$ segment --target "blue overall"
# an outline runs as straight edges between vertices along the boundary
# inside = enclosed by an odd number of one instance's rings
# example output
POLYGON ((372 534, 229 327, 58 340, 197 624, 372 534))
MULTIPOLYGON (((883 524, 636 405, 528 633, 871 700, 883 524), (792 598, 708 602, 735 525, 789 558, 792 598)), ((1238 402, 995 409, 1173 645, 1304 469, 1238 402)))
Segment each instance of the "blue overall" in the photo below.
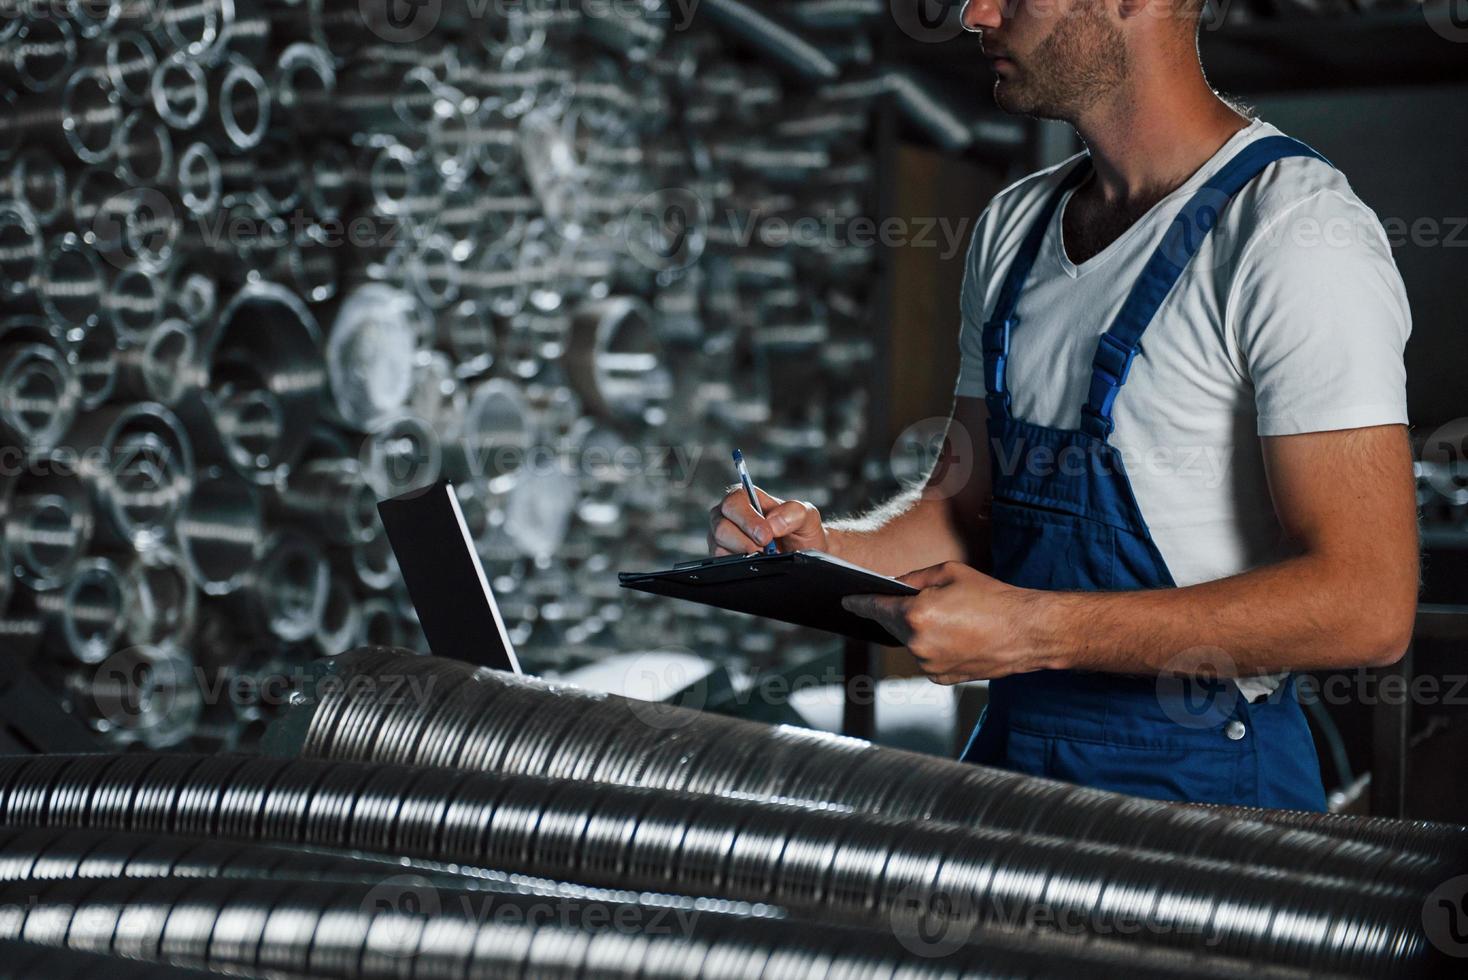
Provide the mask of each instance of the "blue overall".
MULTIPOLYGON (((1012 417, 1006 379, 1011 332, 1022 327, 1020 296, 1060 201, 1090 170, 1089 157, 1080 159, 1051 197, 1021 247, 983 331, 988 429, 993 477, 992 575, 1018 587, 1049 590, 1115 591, 1170 588, 1176 585, 1137 505, 1119 453, 1107 440, 1113 431, 1112 410, 1146 330, 1231 198, 1270 164, 1286 156, 1321 156, 1307 146, 1285 137, 1269 137, 1249 144, 1198 191, 1173 222, 1111 326, 1099 339, 1087 400, 1076 429, 1049 428, 1012 417)), ((1291 677, 1266 699, 1250 704, 1233 681, 1163 678, 1069 670, 1024 673, 991 681, 988 705, 962 760, 1155 799, 1323 811, 1324 798, 1314 745, 1291 677)))

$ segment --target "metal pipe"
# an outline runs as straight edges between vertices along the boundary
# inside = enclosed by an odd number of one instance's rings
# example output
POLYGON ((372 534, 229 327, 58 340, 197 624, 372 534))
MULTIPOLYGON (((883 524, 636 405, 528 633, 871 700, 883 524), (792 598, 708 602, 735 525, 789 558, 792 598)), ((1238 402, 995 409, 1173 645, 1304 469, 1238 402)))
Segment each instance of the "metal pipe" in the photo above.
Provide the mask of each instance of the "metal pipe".
POLYGON ((233 472, 216 467, 201 473, 176 523, 176 532, 183 562, 191 578, 207 596, 223 596, 236 591, 244 584, 262 552, 263 522, 259 490, 233 472))
POLYGON ((110 559, 93 557, 77 562, 64 584, 55 589, 33 593, 34 608, 40 615, 45 625, 46 637, 45 643, 52 655, 69 662, 94 665, 106 660, 121 633, 122 618, 129 599, 126 582, 120 569, 110 559))
POLYGON ((130 599, 123 617, 124 633, 129 643, 137 645, 180 644, 192 638, 198 619, 198 589, 178 552, 166 544, 139 551, 126 569, 130 599))
POLYGON ((211 216, 218 210, 222 197, 222 175, 221 164, 213 149, 205 142, 194 142, 185 148, 178 158, 176 178, 181 204, 194 216, 204 218, 211 216))
POLYGON ((270 88, 263 77, 250 62, 237 55, 229 55, 214 72, 210 88, 210 103, 213 108, 213 125, 228 145, 236 150, 250 150, 260 144, 269 128, 272 100, 270 88))
POLYGON ((157 56, 153 45, 146 35, 137 31, 109 35, 107 41, 105 59, 105 70, 114 90, 126 105, 139 106, 145 103, 150 96, 153 74, 157 66, 157 56))
POLYGON ((0 81, 10 86, 35 93, 43 92, 63 82, 77 61, 77 48, 75 30, 70 22, 60 17, 39 17, 25 20, 0 47, 0 81))
POLYGON ((369 542, 381 533, 376 510, 376 496, 364 478, 358 461, 347 457, 311 459, 296 469, 284 482, 274 502, 281 516, 319 531, 332 545, 347 546, 369 542))
POLYGON ((105 279, 99 254, 75 233, 67 232, 52 241, 41 261, 36 278, 36 289, 41 307, 59 329, 69 334, 73 331, 86 331, 99 321, 102 309, 105 279))
POLYGON ((108 529, 131 548, 142 552, 172 539, 174 526, 184 509, 194 485, 195 473, 192 447, 181 421, 164 405, 153 402, 138 402, 107 406, 81 416, 69 435, 74 444, 85 447, 78 473, 90 488, 98 510, 109 519, 108 529))
POLYGON ((201 122, 209 106, 208 79, 203 67, 196 61, 180 53, 174 53, 158 64, 151 76, 150 89, 152 104, 159 118, 172 128, 186 130, 194 128, 201 122))
POLYGON ((50 226, 63 215, 67 198, 67 185, 65 171, 50 153, 39 147, 27 147, 18 154, 3 187, 3 193, 28 207, 37 224, 41 226, 50 226))
POLYGON ((11 300, 24 295, 32 285, 41 259, 43 246, 39 224, 28 206, 17 200, 0 200, 0 294, 11 300))
POLYGON ((167 127, 157 118, 140 110, 135 110, 124 119, 117 137, 116 170, 119 177, 130 186, 141 188, 156 188, 170 179, 173 172, 174 160, 172 140, 167 127))
POLYGON ((80 388, 71 364, 44 321, 30 317, 17 317, 0 322, 0 428, 11 441, 29 451, 44 451, 53 448, 72 423, 80 400, 80 388))
POLYGON ((113 279, 102 299, 102 314, 112 326, 123 346, 139 346, 152 332, 162 319, 166 305, 166 291, 168 284, 166 277, 135 264, 120 271, 113 279))
POLYGON ((266 485, 287 474, 305 446, 327 383, 316 319, 297 296, 275 283, 253 282, 243 287, 222 310, 217 326, 201 341, 202 353, 217 383, 228 375, 220 368, 232 366, 241 373, 232 393, 223 389, 208 394, 216 412, 240 420, 260 417, 257 412, 278 413, 278 431, 261 441, 251 436, 252 429, 220 430, 233 465, 254 481, 266 485), (243 410, 230 411, 230 403, 243 410))
POLYGON ((91 411, 109 399, 116 387, 118 340, 110 323, 100 319, 81 331, 79 336, 69 337, 70 355, 80 388, 80 406, 85 411, 91 411))
POLYGON ((0 520, 17 579, 34 591, 57 589, 70 580, 91 541, 94 529, 94 515, 86 489, 77 476, 75 454, 52 451, 28 455, 17 470, 0 474, 0 520))

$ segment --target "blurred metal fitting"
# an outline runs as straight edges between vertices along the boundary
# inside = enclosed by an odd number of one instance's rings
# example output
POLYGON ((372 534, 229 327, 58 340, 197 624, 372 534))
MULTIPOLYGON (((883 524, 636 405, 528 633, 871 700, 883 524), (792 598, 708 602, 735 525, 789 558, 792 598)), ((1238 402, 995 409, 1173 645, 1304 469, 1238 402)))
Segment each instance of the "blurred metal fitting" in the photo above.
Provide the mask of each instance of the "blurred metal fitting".
POLYGON ((227 207, 241 206, 261 217, 283 215, 297 207, 301 199, 303 178, 299 149, 281 137, 270 137, 250 155, 232 152, 219 160, 223 204, 227 207))
MULTIPOLYGON (((384 591, 401 580, 399 566, 384 533, 379 533, 368 541, 354 546, 350 549, 349 556, 350 567, 358 583, 369 591, 384 591)), ((364 620, 369 617, 369 606, 364 602, 362 611, 364 620)))
POLYGON ((59 588, 70 580, 93 538, 94 515, 86 487, 76 474, 76 452, 50 451, 26 456, 15 470, 0 475, 0 512, 3 516, 4 539, 18 579, 37 592, 59 588))
POLYGON ((427 148, 436 165, 439 175, 451 188, 463 184, 477 170, 480 143, 476 115, 478 107, 477 100, 447 86, 440 86, 440 98, 434 105, 428 128, 427 148))
POLYGON ((67 200, 66 172, 50 153, 39 147, 27 147, 17 155, 3 188, 3 194, 26 206, 37 224, 43 227, 51 225, 64 213, 67 200))
POLYGON ((34 604, 45 625, 45 645, 54 656, 81 664, 98 664, 108 657, 121 633, 124 613, 131 600, 126 579, 116 564, 107 558, 93 557, 79 561, 65 583, 58 588, 34 594, 34 604))
POLYGON ((120 0, 67 0, 65 14, 76 28, 78 35, 91 40, 110 30, 116 25, 121 9, 120 0))
MULTIPOLYGON (((503 530, 525 555, 538 560, 545 560, 556 554, 565 542, 580 496, 578 475, 567 471, 568 461, 557 458, 549 465, 533 461, 508 495, 503 530)), ((573 596, 563 595, 569 601, 573 596)))
POLYGON ((123 115, 121 101, 104 71, 95 67, 85 67, 72 72, 65 82, 49 93, 9 107, 0 124, 4 131, 0 138, 8 145, 51 145, 87 164, 103 162, 113 154, 118 127, 123 115))
POLYGON ((340 143, 327 141, 314 145, 308 160, 304 194, 307 205, 317 218, 323 221, 334 221, 342 217, 361 183, 356 157, 340 143))
POLYGON ((459 383, 451 357, 440 350, 419 351, 412 366, 412 395, 408 405, 410 412, 427 421, 444 442, 451 441, 461 429, 467 409, 468 395, 459 383))
POLYGON ((131 31, 108 36, 105 57, 105 70, 114 90, 126 105, 139 106, 147 102, 151 94, 153 75, 157 67, 157 56, 152 42, 142 32, 131 31))
POLYGON ((612 297, 587 303, 576 309, 571 317, 571 333, 565 356, 567 376, 588 408, 601 417, 624 424, 659 426, 667 420, 665 407, 672 394, 672 378, 664 361, 662 346, 652 320, 653 313, 642 300, 631 297, 612 297))
POLYGON ((235 16, 234 0, 159 0, 160 6, 157 16, 158 25, 156 31, 161 42, 170 50, 179 50, 191 57, 208 60, 235 16))
POLYGON ((160 546, 147 549, 139 553, 126 570, 130 600, 123 617, 124 631, 129 642, 136 644, 153 644, 183 641, 193 635, 198 615, 198 591, 179 555, 172 547, 160 546))
MULTIPOLYGON (((508 318, 523 310, 530 299, 530 283, 521 262, 524 246, 487 242, 470 265, 459 270, 459 288, 482 304, 486 310, 497 317, 508 318)), ((530 244, 531 249, 541 248, 536 244, 530 244)))
POLYGON ((666 39, 673 13, 657 0, 636 0, 630 3, 600 4, 579 4, 582 8, 580 25, 582 34, 600 44, 609 51, 635 64, 645 63, 653 58, 666 39))
POLYGON ((403 621, 391 599, 380 597, 372 597, 361 603, 359 610, 359 634, 358 643, 369 645, 387 645, 396 646, 412 642, 403 621))
MULTIPOLYGON (((45 625, 40 616, 32 612, 10 609, 0 616, 0 645, 5 651, 10 663, 18 665, 32 661, 41 648, 45 633, 45 625)), ((8 607, 12 581, 8 574, 0 584, 0 608, 8 607)))
POLYGON ((90 411, 107 401, 116 387, 118 341, 111 324, 106 321, 99 320, 83 330, 73 331, 80 335, 70 338, 70 356, 78 382, 80 406, 83 410, 90 411))
POLYGON ((233 465, 257 483, 268 484, 285 475, 300 455, 318 415, 318 405, 325 392, 326 378, 316 320, 301 299, 276 283, 253 282, 243 286, 224 308, 216 325, 202 342, 202 354, 220 390, 207 393, 217 415, 231 416, 231 402, 251 409, 271 411, 272 401, 278 411, 278 432, 268 439, 251 438, 248 430, 228 430, 225 425, 218 426, 233 465), (221 362, 252 372, 255 377, 240 381, 233 394, 217 383, 227 375, 218 372, 221 362))
POLYGON ((339 260, 344 244, 333 239, 320 224, 305 225, 291 238, 283 254, 283 264, 280 270, 280 277, 286 279, 310 303, 325 303, 337 295, 340 276, 339 260))
POLYGON ((301 642, 312 638, 320 626, 329 586, 327 561, 319 546, 308 537, 291 530, 274 532, 263 546, 263 555, 251 573, 248 587, 240 590, 235 596, 248 607, 262 632, 286 643, 301 642))
POLYGON ((80 388, 71 365, 42 319, 29 317, 17 317, 0 322, 0 432, 28 451, 50 450, 71 425, 79 404, 80 388))
MULTIPOLYGON (((177 264, 173 270, 172 283, 168 293, 169 300, 167 312, 197 327, 212 319, 217 308, 217 288, 213 278, 188 264, 177 264)), ((201 363, 198 376, 207 384, 207 373, 201 363)))
POLYGON ((137 552, 157 547, 172 536, 174 526, 187 502, 196 478, 192 446, 181 421, 170 409, 157 402, 136 402, 123 405, 109 405, 79 417, 69 434, 78 445, 90 447, 81 457, 78 473, 90 489, 98 511, 110 520, 106 528, 137 552))
POLYGON ((358 4, 342 4, 333 0, 294 0, 288 3, 271 4, 267 11, 272 21, 272 34, 278 41, 284 39, 306 41, 327 50, 338 65, 353 58, 362 47, 378 39, 370 30, 358 4))
POLYGON ((272 504, 279 508, 282 517, 296 521, 321 533, 330 544, 350 546, 367 542, 381 532, 376 509, 377 496, 366 481, 358 461, 348 457, 309 460, 296 469, 280 486, 272 504))
POLYGON ((295 131, 317 132, 329 122, 328 117, 333 113, 336 88, 336 72, 331 56, 324 48, 311 44, 298 42, 287 46, 276 61, 272 82, 276 103, 295 131))
POLYGON ((333 568, 318 628, 312 638, 319 651, 326 656, 335 656, 362 642, 362 612, 353 587, 333 568))
POLYGON ((12 301, 24 296, 32 289, 43 252, 43 241, 38 222, 29 207, 16 199, 0 200, 0 294, 12 301))
POLYGON ((25 19, 10 37, 0 44, 0 83, 35 93, 43 92, 63 82, 76 64, 78 50, 75 29, 66 19, 53 15, 25 19))
POLYGON ((471 393, 461 430, 446 448, 446 476, 456 482, 482 483, 491 494, 507 493, 520 478, 535 437, 530 411, 522 389, 512 382, 502 378, 491 378, 477 384, 471 393))
POLYGON ((222 174, 220 161, 211 147, 205 142, 195 142, 186 147, 178 158, 176 180, 180 201, 187 210, 196 217, 209 217, 218 210, 222 197, 222 174))
POLYGON ((107 75, 98 69, 86 69, 72 74, 62 88, 60 108, 60 128, 67 144, 78 159, 87 164, 100 163, 109 159, 115 151, 123 115, 121 98, 107 75))
POLYGON ((233 472, 215 467, 200 475, 176 524, 176 534, 184 567, 206 596, 228 595, 244 585, 262 552, 263 524, 259 489, 233 472))
POLYGON ((399 143, 384 146, 374 157, 368 175, 368 186, 377 212, 396 218, 415 231, 430 226, 442 204, 443 186, 427 157, 399 143))
POLYGON ((102 264, 95 249, 81 240, 75 233, 67 232, 52 241, 41 261, 36 278, 36 288, 40 304, 48 317, 63 331, 84 330, 96 323, 100 317, 105 281, 102 264))
POLYGON ((172 643, 134 645, 122 648, 103 662, 93 676, 76 678, 73 697, 92 720, 92 727, 116 745, 139 744, 154 751, 176 747, 194 733, 203 711, 203 696, 194 659, 186 650, 172 643))
POLYGON ((178 318, 168 318, 157 324, 138 342, 126 346, 120 351, 116 391, 129 397, 172 406, 188 391, 201 388, 208 382, 199 360, 195 335, 189 324, 178 318))
POLYGON ((840 76, 840 67, 823 52, 799 33, 742 0, 706 0, 702 8, 714 26, 743 41, 775 65, 801 80, 808 82, 830 81, 840 76))
POLYGON ((269 128, 272 104, 272 94, 266 81, 252 63, 237 55, 229 55, 213 72, 210 89, 213 128, 233 149, 249 151, 260 144, 269 128))
POLYGON ((226 53, 244 58, 255 63, 263 63, 269 51, 271 36, 271 22, 266 10, 266 0, 232 0, 232 9, 221 11, 224 15, 224 21, 214 53, 216 57, 226 53))
POLYGON ((433 232, 422 237, 416 244, 407 262, 407 276, 417 296, 431 309, 440 310, 457 300, 460 292, 459 275, 460 266, 455 257, 453 242, 443 233, 433 232))
POLYGON ((359 457, 364 479, 379 498, 394 497, 436 482, 442 476, 444 448, 441 436, 428 421, 413 415, 399 414, 372 427, 362 445, 359 457))
POLYGON ((180 52, 171 55, 158 64, 151 75, 150 90, 152 105, 159 118, 172 128, 185 130, 192 129, 200 123, 209 107, 208 77, 202 65, 192 58, 180 52))
POLYGON ((497 332, 493 317, 484 305, 474 300, 462 300, 436 318, 438 343, 449 351, 454 364, 454 372, 457 377, 468 378, 483 374, 494 364, 497 347, 497 332))
POLYGON ((118 134, 116 154, 116 173, 130 186, 154 190, 161 195, 160 187, 170 180, 173 172, 174 158, 172 140, 167 127, 157 118, 142 110, 135 110, 124 119, 118 134))
POLYGON ((359 287, 346 296, 332 323, 325 354, 326 368, 336 414, 348 426, 359 431, 369 431, 400 412, 411 394, 411 368, 420 338, 420 324, 426 315, 413 295, 386 285, 374 283, 359 287))
POLYGON ((166 277, 143 266, 135 264, 120 271, 113 279, 102 299, 102 315, 109 321, 123 346, 139 345, 161 321, 164 315, 168 282, 166 277))

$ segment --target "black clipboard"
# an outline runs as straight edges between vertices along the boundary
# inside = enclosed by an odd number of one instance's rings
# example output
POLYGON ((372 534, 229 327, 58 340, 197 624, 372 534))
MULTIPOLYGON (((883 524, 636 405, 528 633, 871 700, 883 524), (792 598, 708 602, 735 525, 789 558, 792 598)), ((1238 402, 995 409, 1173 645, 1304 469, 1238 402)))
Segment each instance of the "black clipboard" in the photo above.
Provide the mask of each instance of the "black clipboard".
POLYGON ((813 549, 786 553, 727 556, 680 564, 669 570, 644 573, 619 573, 620 586, 813 628, 888 646, 903 645, 875 621, 847 612, 841 605, 842 597, 859 594, 910 596, 918 594, 918 589, 813 549))

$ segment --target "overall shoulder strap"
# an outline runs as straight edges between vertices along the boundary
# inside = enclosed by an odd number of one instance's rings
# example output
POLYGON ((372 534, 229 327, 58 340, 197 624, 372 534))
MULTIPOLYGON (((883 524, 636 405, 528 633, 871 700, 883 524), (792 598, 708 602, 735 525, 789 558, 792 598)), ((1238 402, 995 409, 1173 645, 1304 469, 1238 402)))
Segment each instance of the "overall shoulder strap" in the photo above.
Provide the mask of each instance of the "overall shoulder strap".
POLYGON ((1012 328, 1020 322, 1015 314, 1020 296, 1043 243, 1049 226, 1063 196, 1078 185, 1091 171, 1089 156, 1082 156, 1052 193, 1030 228, 1004 279, 997 301, 982 331, 985 371, 986 401, 991 417, 1008 418, 1010 402, 1006 376, 1012 328))
POLYGON ((1245 147, 1196 193, 1173 221, 1108 331, 1101 336, 1095 356, 1087 400, 1082 410, 1081 430, 1104 441, 1114 429, 1112 412, 1117 395, 1127 379, 1142 336, 1233 197, 1272 163, 1288 157, 1313 157, 1329 164, 1325 157, 1304 143, 1282 135, 1256 140, 1245 147))

